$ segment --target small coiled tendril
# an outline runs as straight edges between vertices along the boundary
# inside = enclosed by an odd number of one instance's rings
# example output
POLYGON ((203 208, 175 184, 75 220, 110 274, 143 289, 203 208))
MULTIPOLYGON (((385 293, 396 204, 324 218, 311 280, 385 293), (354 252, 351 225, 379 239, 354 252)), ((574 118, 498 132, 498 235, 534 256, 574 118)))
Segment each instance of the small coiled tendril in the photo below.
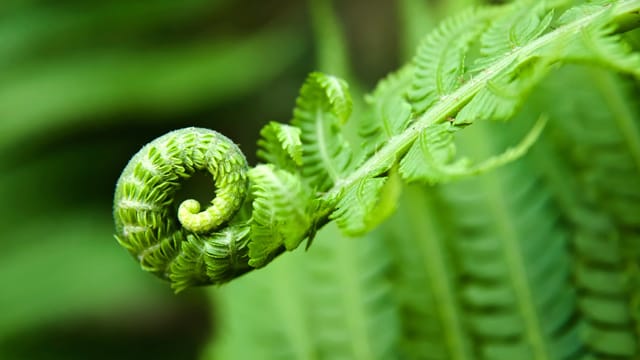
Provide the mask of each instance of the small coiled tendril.
POLYGON ((117 241, 138 259, 143 269, 170 281, 176 291, 195 285, 216 284, 228 281, 250 270, 248 254, 249 232, 248 222, 237 215, 248 192, 248 165, 243 153, 231 140, 216 131, 199 128, 187 128, 173 131, 156 139, 142 148, 128 163, 117 183, 114 200, 114 213, 117 241), (183 181, 200 171, 207 171, 212 175, 216 189, 216 196, 205 210, 200 212, 200 203, 194 199, 185 200, 176 209, 175 196, 183 181))

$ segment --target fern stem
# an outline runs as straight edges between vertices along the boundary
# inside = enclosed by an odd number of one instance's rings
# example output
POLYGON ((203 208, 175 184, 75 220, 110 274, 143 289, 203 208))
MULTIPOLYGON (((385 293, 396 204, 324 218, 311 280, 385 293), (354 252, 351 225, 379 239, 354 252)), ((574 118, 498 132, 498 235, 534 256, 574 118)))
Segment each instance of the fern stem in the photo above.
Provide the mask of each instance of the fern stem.
MULTIPOLYGON (((337 199, 344 190, 367 176, 377 176, 377 169, 384 168, 383 164, 390 164, 403 155, 409 147, 417 138, 421 131, 433 124, 444 122, 447 118, 466 103, 495 77, 501 74, 511 66, 525 62, 538 50, 555 43, 561 43, 580 33, 581 29, 597 19, 608 11, 612 11, 614 17, 640 10, 640 0, 628 0, 619 2, 613 9, 608 7, 560 27, 534 40, 528 44, 513 50, 510 54, 505 56, 470 80, 448 96, 443 98, 418 118, 405 131, 389 140, 387 144, 383 147, 347 177, 336 182, 333 187, 323 196, 323 200, 329 202, 333 199, 337 199)), ((325 219, 333 209, 326 207, 324 211, 318 215, 318 219, 325 219)))
POLYGON ((292 273, 286 266, 282 265, 279 267, 273 266, 278 270, 273 270, 272 280, 274 293, 274 306, 277 307, 282 322, 280 323, 283 330, 291 340, 289 343, 296 358, 312 360, 318 358, 314 348, 313 337, 306 325, 308 324, 305 312, 305 302, 303 296, 296 292, 296 274, 292 273))
POLYGON ((640 129, 634 120, 633 112, 629 107, 629 103, 624 97, 613 76, 597 69, 591 69, 591 75, 597 85, 602 97, 609 107, 609 109, 613 115, 613 119, 620 131, 621 136, 624 138, 630 154, 633 159, 637 172, 640 173, 640 129))
POLYGON ((443 329, 443 336, 448 350, 448 354, 452 360, 469 360, 473 359, 472 355, 468 350, 467 336, 463 328, 461 319, 460 308, 451 279, 451 271, 444 261, 447 257, 441 237, 436 229, 433 207, 423 189, 416 190, 408 189, 412 193, 407 198, 409 221, 416 235, 415 244, 422 255, 422 263, 430 280, 429 284, 434 298, 443 329))
POLYGON ((315 125, 316 129, 315 129, 318 139, 318 150, 321 156, 322 162, 329 175, 330 179, 335 183, 336 179, 338 179, 339 175, 338 171, 335 167, 335 163, 328 148, 327 147, 327 143, 324 125, 324 121, 322 119, 318 119, 318 117, 322 117, 322 113, 320 109, 317 110, 315 125))
POLYGON ((356 247, 358 246, 356 242, 345 239, 340 239, 343 250, 349 249, 348 251, 336 251, 336 263, 344 270, 339 272, 342 276, 340 278, 344 284, 343 287, 345 291, 343 298, 345 305, 345 309, 350 309, 346 319, 348 328, 351 332, 351 340, 354 359, 374 359, 375 357, 371 350, 372 348, 369 342, 368 332, 369 328, 366 323, 363 304, 366 302, 362 299, 361 286, 361 282, 358 278, 361 272, 354 268, 353 254, 357 253, 356 247))
MULTIPOLYGON (((496 229, 504 254, 504 258, 508 266, 510 279, 517 299, 519 308, 526 325, 526 337, 531 345, 534 359, 550 359, 540 322, 540 316, 533 301, 534 298, 529 285, 531 281, 527 273, 525 261, 523 257, 524 251, 520 247, 520 237, 514 225, 518 221, 512 217, 513 212, 509 209, 504 191, 500 184, 496 174, 491 173, 479 178, 482 184, 482 188, 485 193, 489 209, 496 221, 496 229)), ((487 141, 490 137, 484 131, 476 136, 468 136, 469 147, 479 154, 490 154, 492 150, 487 147, 487 141)), ((477 130, 485 130, 481 128, 477 130)))

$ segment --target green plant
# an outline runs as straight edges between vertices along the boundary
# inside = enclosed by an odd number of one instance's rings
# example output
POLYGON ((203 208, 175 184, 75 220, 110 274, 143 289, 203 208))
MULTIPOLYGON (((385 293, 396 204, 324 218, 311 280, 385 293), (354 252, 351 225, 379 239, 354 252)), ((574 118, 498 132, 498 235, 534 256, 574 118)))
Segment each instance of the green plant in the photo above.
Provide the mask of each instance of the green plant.
MULTIPOLYGON (((252 269, 262 267, 286 250, 294 250, 306 237, 309 253, 324 250, 324 255, 309 256, 309 275, 290 273, 306 254, 292 254, 278 260, 264 281, 269 284, 225 289, 236 298, 263 302, 287 320, 283 329, 262 328, 269 323, 258 310, 242 318, 253 318, 258 328, 241 339, 224 338, 212 351, 234 358, 251 358, 266 352, 272 356, 386 358, 395 355, 412 358, 564 359, 584 356, 634 358, 638 355, 638 234, 640 223, 637 201, 640 175, 637 105, 625 98, 624 81, 609 73, 594 73, 597 81, 608 90, 604 100, 615 112, 616 126, 602 122, 599 104, 565 85, 536 96, 534 89, 553 71, 557 81, 572 79, 570 63, 595 64, 640 78, 640 57, 624 40, 621 32, 638 25, 640 0, 576 4, 560 1, 519 1, 512 4, 466 11, 445 21, 423 41, 413 62, 380 82, 367 100, 367 111, 352 114, 352 101, 346 81, 333 76, 313 72, 302 86, 290 125, 272 122, 262 129, 258 155, 264 163, 241 173, 232 172, 231 182, 239 185, 229 196, 218 194, 204 214, 218 213, 217 199, 231 199, 239 205, 228 218, 203 215, 209 223, 191 230, 184 214, 200 211, 189 199, 177 208, 171 193, 179 178, 205 168, 214 176, 218 193, 226 191, 226 177, 232 167, 246 168, 233 144, 218 134, 189 128, 166 135, 148 145, 134 157, 119 182, 114 205, 118 239, 147 269, 171 281, 177 291, 192 285, 226 282, 252 269), (358 250, 353 242, 330 243, 326 238, 311 242, 321 228, 333 221, 346 236, 365 236, 391 216, 399 205, 404 216, 390 221, 358 250), (583 105, 583 123, 565 124, 572 113, 561 105, 566 97, 583 105), (331 283, 342 283, 349 292, 345 308, 322 308, 338 297, 331 283), (309 277, 319 293, 288 295, 283 289, 303 282, 309 277), (522 157, 540 135, 547 116, 551 121, 550 135, 542 137, 528 159, 495 169, 522 157), (402 181, 428 183, 430 191, 411 189, 411 196, 400 201, 402 181), (509 147, 522 125, 534 119, 539 119, 516 146, 509 147), (402 242, 394 254, 383 251, 387 237, 402 242), (521 107, 526 100, 550 105, 544 112, 521 107), (507 120, 520 117, 512 128, 490 124, 485 120, 507 120), (558 156, 583 140, 574 159, 558 156), (261 286, 270 287, 274 297, 258 298, 261 286), (391 230, 403 222, 416 233, 391 230), (259 344, 259 334, 272 334, 269 344, 259 344), (257 349, 243 349, 239 342, 252 340, 257 349), (595 135, 589 135, 591 125, 604 127, 595 135), (456 146, 468 153, 468 157, 456 157, 456 146), (339 271, 327 268, 327 259, 338 265, 339 271), (386 334, 370 334, 380 325, 386 334), (239 193, 249 187, 246 199, 239 193), (288 284, 282 276, 294 277, 288 284)), ((226 302, 233 315, 251 308, 249 304, 226 302)), ((245 328, 241 323, 229 319, 230 334, 245 328)), ((339 237, 334 227, 327 226, 335 242, 339 237)))

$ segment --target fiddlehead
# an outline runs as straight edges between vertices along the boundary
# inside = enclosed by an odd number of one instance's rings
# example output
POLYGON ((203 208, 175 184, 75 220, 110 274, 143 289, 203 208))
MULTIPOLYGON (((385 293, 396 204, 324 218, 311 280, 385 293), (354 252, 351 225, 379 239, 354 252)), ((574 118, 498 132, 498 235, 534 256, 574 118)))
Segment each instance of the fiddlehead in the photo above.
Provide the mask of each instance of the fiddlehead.
POLYGON ((160 137, 143 147, 129 162, 117 183, 114 201, 114 215, 118 242, 137 258, 142 268, 172 282, 172 286, 178 290, 190 285, 212 284, 225 282, 250 269, 248 265, 248 221, 233 221, 248 192, 248 166, 244 155, 232 141, 215 131, 197 128, 187 128, 174 131, 160 137), (198 171, 208 171, 215 181, 216 195, 209 207, 200 213, 200 204, 194 199, 186 200, 176 207, 174 197, 182 182, 189 178, 198 171), (221 231, 220 226, 224 224, 230 224, 221 231))
POLYGON ((194 129, 182 130, 162 137, 140 151, 125 170, 116 190, 115 216, 119 242, 138 258, 143 268, 171 281, 176 290, 192 285, 224 282, 251 269, 262 267, 284 250, 292 250, 329 221, 335 221, 344 234, 358 236, 371 230, 393 212, 402 180, 409 182, 441 183, 487 171, 521 156, 541 133, 543 122, 538 123, 517 147, 480 162, 455 157, 454 134, 477 121, 488 119, 507 120, 516 113, 530 89, 559 64, 572 61, 605 63, 614 68, 640 69, 640 57, 615 36, 610 25, 626 14, 637 13, 640 4, 639 0, 623 0, 613 6, 575 7, 556 20, 552 6, 545 2, 529 11, 532 0, 524 0, 490 11, 471 11, 453 19, 427 37, 413 63, 381 83, 369 99, 373 112, 358 118, 357 140, 365 151, 354 151, 353 140, 344 134, 353 109, 349 87, 344 80, 320 73, 311 73, 302 87, 289 125, 272 122, 262 130, 258 155, 264 162, 240 176, 235 170, 249 170, 241 153, 229 140, 214 132, 194 129), (179 180, 199 170, 209 170, 216 181, 217 197, 203 213, 196 201, 187 201, 176 208, 173 199, 179 180), (235 215, 242 203, 247 212, 241 216, 235 215), (469 44, 480 41, 479 55, 469 44), (243 201, 248 188, 251 201, 243 201))

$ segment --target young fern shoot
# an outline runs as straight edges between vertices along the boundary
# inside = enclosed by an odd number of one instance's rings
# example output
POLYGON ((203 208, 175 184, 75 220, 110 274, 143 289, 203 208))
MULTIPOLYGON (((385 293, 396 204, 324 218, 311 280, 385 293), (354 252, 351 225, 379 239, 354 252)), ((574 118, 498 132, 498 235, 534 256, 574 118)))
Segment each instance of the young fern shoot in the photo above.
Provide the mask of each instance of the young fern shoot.
POLYGON ((305 239, 311 241, 316 231, 330 221, 335 221, 345 234, 355 236, 367 233, 394 211, 402 181, 442 183, 489 170, 521 157, 542 132, 546 118, 544 114, 519 145, 479 163, 456 157, 454 139, 456 133, 480 120, 510 120, 530 90, 555 67, 566 62, 588 62, 602 65, 640 77, 640 54, 634 53, 615 32, 617 20, 640 11, 640 0, 630 0, 574 6, 559 14, 567 1, 545 2, 522 0, 508 5, 469 10, 445 21, 425 38, 412 62, 380 82, 367 101, 371 109, 358 126, 362 150, 358 158, 341 131, 352 113, 351 98, 347 83, 337 77, 317 72, 310 74, 300 90, 290 125, 272 122, 261 130, 258 156, 264 163, 250 169, 240 151, 232 141, 214 131, 190 128, 175 131, 154 140, 133 157, 117 184, 114 202, 116 238, 140 263, 143 269, 170 281, 176 292, 195 285, 224 283, 250 270, 264 266, 282 252, 293 250, 305 239), (193 199, 176 205, 174 195, 183 180, 202 169, 212 174, 216 187, 216 196, 204 211, 193 199))

